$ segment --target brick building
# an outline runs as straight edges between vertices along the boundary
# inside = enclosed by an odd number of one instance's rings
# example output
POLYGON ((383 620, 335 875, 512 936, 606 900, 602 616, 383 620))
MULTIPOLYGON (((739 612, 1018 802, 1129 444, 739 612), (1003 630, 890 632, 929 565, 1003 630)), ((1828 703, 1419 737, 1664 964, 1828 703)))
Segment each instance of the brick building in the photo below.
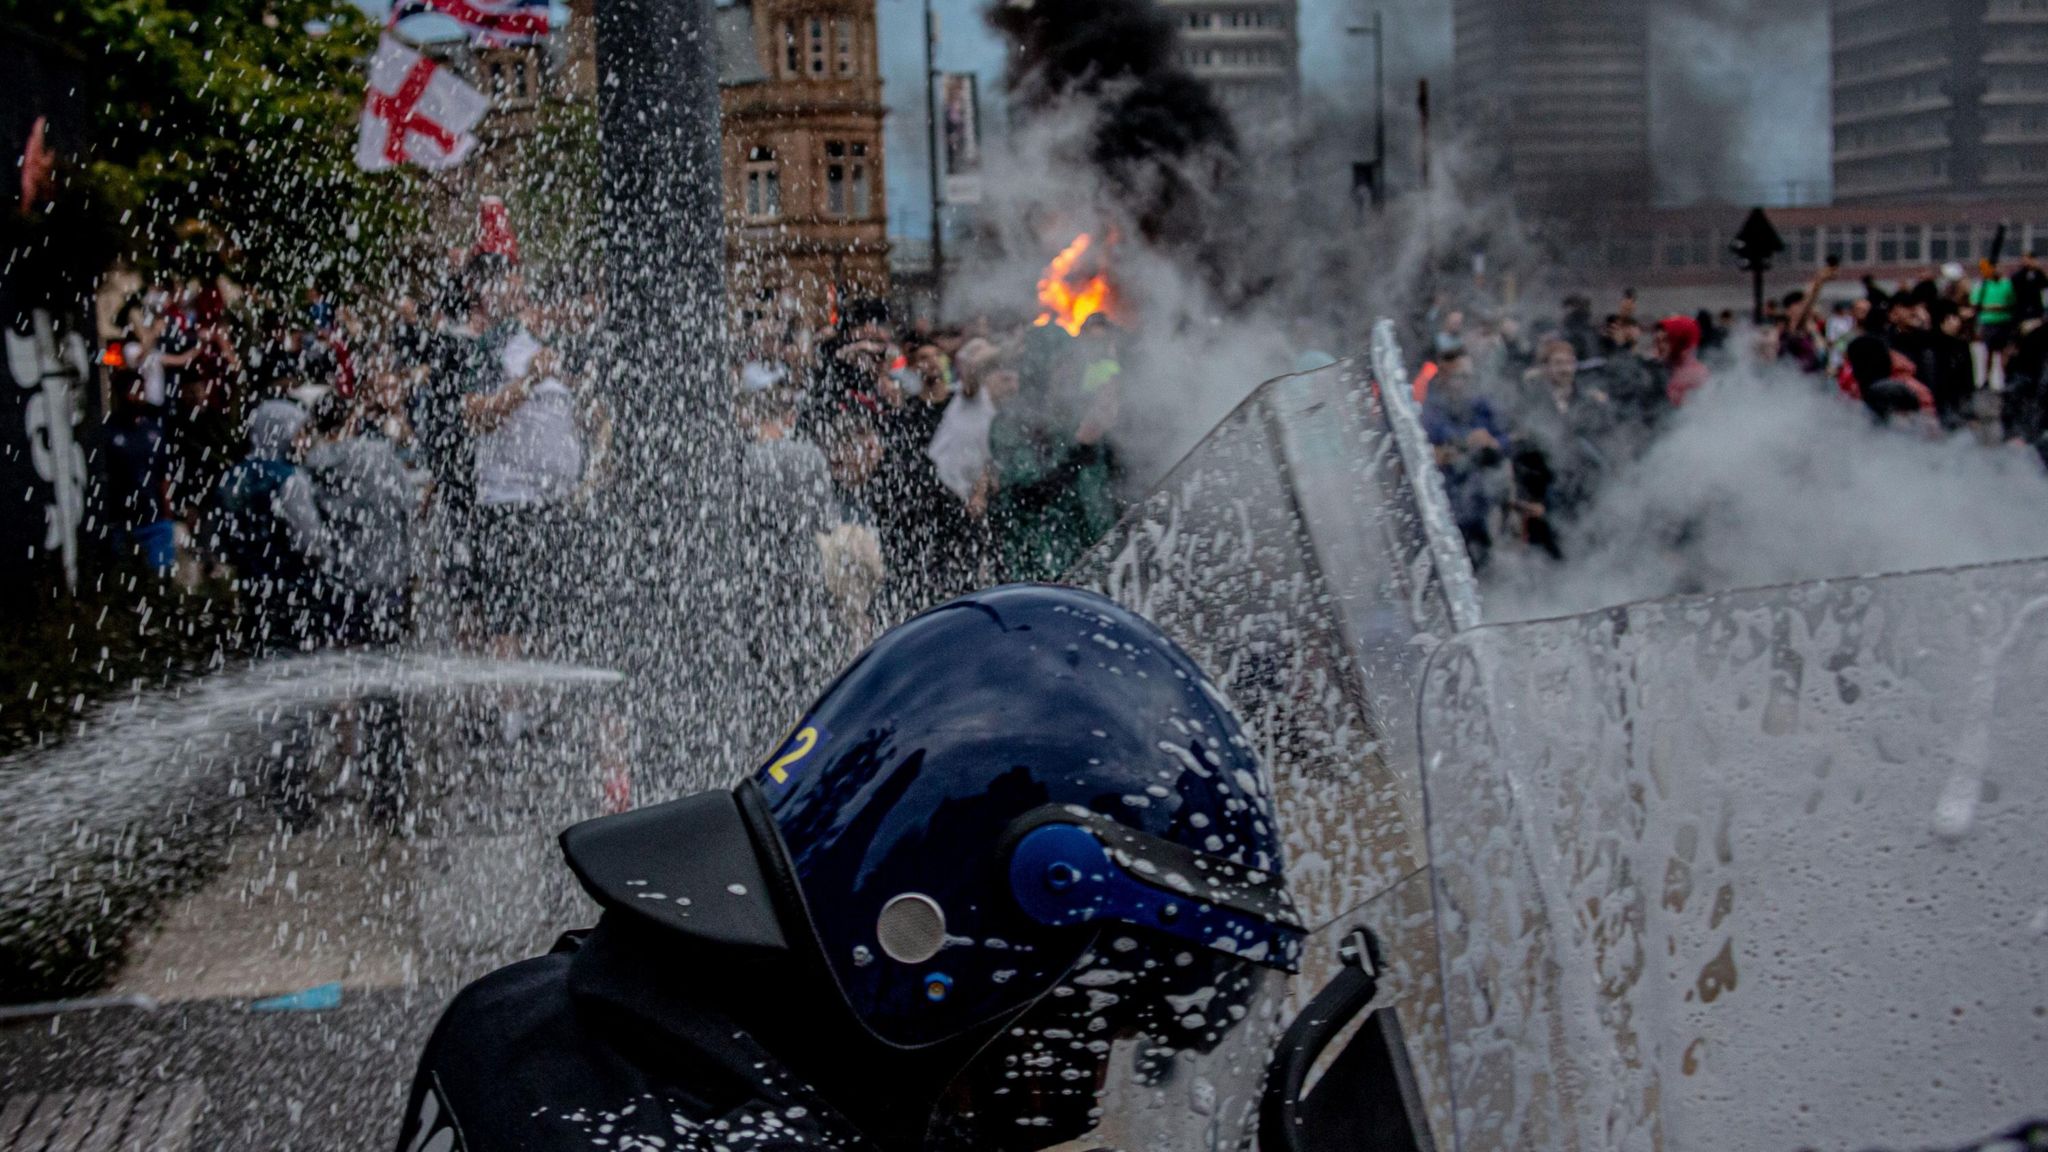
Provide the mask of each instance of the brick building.
POLYGON ((716 8, 721 56, 722 139, 730 290, 741 312, 776 312, 815 325, 824 322, 835 299, 856 295, 887 296, 889 282, 882 130, 883 114, 873 0, 740 0, 716 8))

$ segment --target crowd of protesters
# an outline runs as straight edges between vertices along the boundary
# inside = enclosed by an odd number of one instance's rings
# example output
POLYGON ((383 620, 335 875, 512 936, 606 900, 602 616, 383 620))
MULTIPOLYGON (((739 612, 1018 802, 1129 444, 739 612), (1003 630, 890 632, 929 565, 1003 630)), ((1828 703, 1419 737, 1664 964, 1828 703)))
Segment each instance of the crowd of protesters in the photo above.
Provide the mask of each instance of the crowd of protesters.
POLYGON ((855 635, 958 592, 1009 580, 1053 580, 1113 525, 1121 511, 1122 470, 1110 441, 1120 414, 1119 334, 1104 317, 1094 317, 1072 338, 1056 326, 1023 323, 1000 326, 983 317, 957 327, 893 324, 885 302, 856 297, 817 331, 783 317, 749 316, 734 383, 737 417, 748 444, 748 471, 784 491, 816 491, 812 511, 792 517, 791 532, 815 537, 825 586, 855 635))
MULTIPOLYGON (((258 651, 393 640, 422 629, 421 588, 437 592, 453 640, 510 654, 570 608, 553 591, 567 523, 605 481, 612 422, 597 389, 597 300, 566 285, 536 290, 506 254, 462 253, 436 287, 385 305, 341 304, 312 289, 293 301, 262 301, 213 282, 141 286, 114 305, 102 361, 110 394, 103 509, 115 546, 163 574, 233 581, 243 639, 258 651)), ((1111 441, 1120 410, 1119 333, 1100 317, 1072 337, 1057 327, 978 320, 955 329, 893 324, 884 301, 857 297, 819 326, 749 316, 741 327, 731 384, 744 484, 774 501, 757 519, 773 521, 847 634, 857 638, 940 598, 993 582, 1057 577, 1117 520, 1123 477, 1111 441)))
POLYGON ((256 651, 393 640, 417 628, 415 591, 427 582, 447 592, 455 629, 480 643, 515 649, 545 608, 544 590, 530 579, 563 511, 588 494, 602 474, 610 417, 596 398, 592 298, 567 291, 530 292, 515 262, 498 252, 462 256, 421 301, 407 298, 371 311, 338 305, 315 289, 290 302, 231 296, 220 282, 147 286, 119 303, 102 359, 109 385, 104 512, 114 545, 160 573, 233 582, 242 643, 256 651))
POLYGON ((2048 459, 2048 328, 2043 325, 2048 273, 2031 253, 2009 269, 1985 263, 1973 279, 1954 263, 1903 283, 1847 285, 1832 261, 1803 289, 1766 301, 1761 323, 1729 310, 1644 319, 1631 290, 1598 319, 1589 296, 1569 296, 1555 318, 1533 325, 1500 310, 1480 315, 1439 298, 1425 318, 1429 348, 1414 388, 1450 503, 1475 565, 1484 569, 1503 548, 1561 561, 1572 546, 1574 531, 1602 489, 1645 453, 1682 407, 1717 376, 1741 369, 1775 378, 1803 379, 1886 425, 1920 436, 1971 435, 1987 444, 2030 445, 2048 459))

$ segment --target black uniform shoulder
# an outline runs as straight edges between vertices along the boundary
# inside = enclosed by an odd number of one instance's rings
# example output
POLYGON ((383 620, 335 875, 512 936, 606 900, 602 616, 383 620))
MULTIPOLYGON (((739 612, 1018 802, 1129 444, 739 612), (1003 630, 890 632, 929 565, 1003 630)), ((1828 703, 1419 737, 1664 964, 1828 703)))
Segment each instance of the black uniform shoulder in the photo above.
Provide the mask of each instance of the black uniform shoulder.
POLYGON ((835 1113, 746 1034, 696 998, 678 999, 670 988, 717 986, 718 972, 685 970, 606 936, 602 927, 591 943, 501 968, 466 987, 450 1002, 421 1059, 399 1145, 401 1152, 519 1152, 590 1147, 599 1140, 614 1148, 663 1148, 673 1152, 752 1152, 863 1147, 835 1113))

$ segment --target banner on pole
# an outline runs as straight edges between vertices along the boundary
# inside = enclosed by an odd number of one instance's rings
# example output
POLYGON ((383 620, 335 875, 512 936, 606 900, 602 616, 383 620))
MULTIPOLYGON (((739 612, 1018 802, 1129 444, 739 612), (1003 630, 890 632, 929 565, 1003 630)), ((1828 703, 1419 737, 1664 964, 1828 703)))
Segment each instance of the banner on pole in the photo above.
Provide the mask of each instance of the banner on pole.
POLYGON ((981 201, 983 193, 982 144, 980 136, 977 77, 971 73, 942 73, 939 79, 943 174, 943 198, 949 204, 975 204, 981 201))

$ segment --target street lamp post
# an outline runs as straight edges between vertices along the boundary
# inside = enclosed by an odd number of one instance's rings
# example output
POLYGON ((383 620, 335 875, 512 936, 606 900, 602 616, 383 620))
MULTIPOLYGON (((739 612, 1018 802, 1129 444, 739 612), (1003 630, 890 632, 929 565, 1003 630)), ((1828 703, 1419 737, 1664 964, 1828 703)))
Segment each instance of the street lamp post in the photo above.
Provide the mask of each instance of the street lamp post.
POLYGON ((925 41, 926 107, 928 125, 928 174, 931 217, 930 248, 932 265, 935 323, 944 313, 944 246, 940 157, 942 142, 936 95, 939 74, 936 68, 935 54, 938 38, 937 18, 931 0, 924 0, 923 11, 925 41))
POLYGON ((1349 35, 1369 35, 1373 41, 1374 129, 1374 148, 1372 166, 1372 179, 1368 187, 1374 209, 1383 208, 1386 167, 1385 81, 1383 11, 1375 9, 1370 25, 1352 25, 1346 28, 1349 35))

